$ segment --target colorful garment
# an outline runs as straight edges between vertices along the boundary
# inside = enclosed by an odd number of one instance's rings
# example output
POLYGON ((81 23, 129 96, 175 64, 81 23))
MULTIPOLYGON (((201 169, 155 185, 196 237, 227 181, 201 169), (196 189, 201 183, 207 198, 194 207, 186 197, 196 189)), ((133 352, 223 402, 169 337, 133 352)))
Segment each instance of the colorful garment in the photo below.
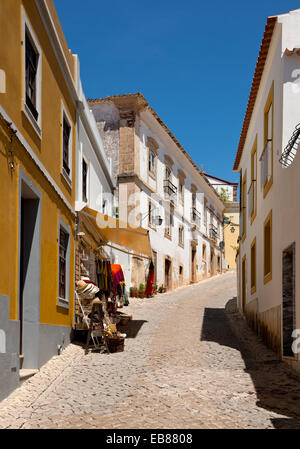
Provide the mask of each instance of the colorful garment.
POLYGON ((152 261, 150 263, 148 276, 146 289, 145 294, 147 296, 151 296, 154 294, 154 290, 153 286, 154 282, 154 265, 152 261))

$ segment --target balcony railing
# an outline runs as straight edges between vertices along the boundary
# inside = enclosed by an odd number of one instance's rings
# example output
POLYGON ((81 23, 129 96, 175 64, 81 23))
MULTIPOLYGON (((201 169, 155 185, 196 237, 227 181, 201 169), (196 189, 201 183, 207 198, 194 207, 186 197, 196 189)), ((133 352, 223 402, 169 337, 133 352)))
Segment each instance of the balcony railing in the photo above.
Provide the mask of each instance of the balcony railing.
POLYGON ((176 202, 177 192, 177 187, 173 184, 167 179, 163 181, 164 192, 165 198, 173 202, 174 203, 176 202))
POLYGON ((272 156, 272 141, 268 140, 265 146, 262 154, 260 160, 262 164, 261 168, 262 170, 262 177, 261 175, 262 183, 262 187, 264 187, 269 181, 270 180, 272 171, 271 172, 272 156))
POLYGON ((251 218, 255 211, 255 203, 256 199, 255 196, 256 180, 252 180, 250 187, 248 191, 248 198, 249 210, 248 208, 249 215, 251 218))
POLYGON ((199 228, 201 224, 201 215, 195 207, 192 207, 191 212, 191 221, 197 225, 199 228))
POLYGON ((211 239, 216 240, 218 239, 218 232, 216 226, 215 226, 211 224, 210 223, 209 231, 209 235, 211 239))

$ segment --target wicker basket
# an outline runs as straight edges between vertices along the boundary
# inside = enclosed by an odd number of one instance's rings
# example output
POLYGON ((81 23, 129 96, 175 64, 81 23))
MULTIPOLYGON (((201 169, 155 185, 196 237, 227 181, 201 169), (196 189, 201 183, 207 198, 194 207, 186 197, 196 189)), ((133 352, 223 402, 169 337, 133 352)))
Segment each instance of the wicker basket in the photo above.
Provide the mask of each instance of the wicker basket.
POLYGON ((123 352, 124 350, 124 338, 108 338, 108 347, 110 352, 123 352))
POLYGON ((118 324, 121 326, 124 326, 128 324, 128 323, 131 319, 131 317, 127 316, 125 317, 121 317, 121 318, 118 324))

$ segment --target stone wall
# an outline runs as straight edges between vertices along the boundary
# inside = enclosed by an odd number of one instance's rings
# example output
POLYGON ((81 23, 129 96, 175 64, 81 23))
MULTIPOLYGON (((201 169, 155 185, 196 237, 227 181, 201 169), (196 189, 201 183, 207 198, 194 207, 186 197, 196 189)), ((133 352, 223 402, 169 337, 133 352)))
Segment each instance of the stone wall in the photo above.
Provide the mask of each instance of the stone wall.
POLYGON ((102 139, 104 147, 107 157, 111 158, 112 162, 112 170, 114 181, 117 182, 117 177, 119 173, 119 168, 120 160, 119 156, 120 138, 120 116, 118 108, 111 103, 103 104, 94 104, 91 102, 89 102, 89 106, 93 113, 97 124, 98 129, 102 139))
POLYGON ((260 336, 266 345, 279 355, 281 355, 281 305, 269 309, 263 312, 258 311, 258 298, 246 304, 245 312, 245 316, 249 326, 260 336))

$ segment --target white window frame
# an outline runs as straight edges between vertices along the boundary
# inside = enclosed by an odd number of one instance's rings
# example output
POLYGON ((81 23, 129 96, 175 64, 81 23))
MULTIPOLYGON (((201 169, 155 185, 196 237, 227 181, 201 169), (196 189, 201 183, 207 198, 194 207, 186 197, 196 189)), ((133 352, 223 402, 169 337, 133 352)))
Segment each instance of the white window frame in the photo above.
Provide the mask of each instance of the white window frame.
POLYGON ((151 227, 156 228, 155 218, 156 214, 156 208, 154 204, 150 199, 148 205, 148 206, 150 209, 148 222, 151 227))
POLYGON ((183 246, 184 244, 184 225, 182 224, 180 224, 178 228, 178 243, 183 246), (180 234, 182 239, 180 241, 180 234), (180 231, 181 229, 181 233, 180 231))
POLYGON ((165 212, 165 230, 164 228, 165 235, 166 235, 170 237, 172 236, 172 220, 171 213, 169 212, 165 212))
POLYGON ((90 169, 89 162, 87 158, 84 154, 82 154, 81 163, 81 196, 82 202, 87 203, 89 202, 90 195, 89 194, 89 188, 90 184, 89 179, 90 169), (84 201, 83 194, 83 161, 85 162, 87 166, 86 185, 86 201, 84 201))
POLYGON ((185 182, 184 183, 183 179, 179 178, 178 187, 178 193, 179 201, 183 206, 184 202, 184 198, 185 182), (180 194, 180 186, 182 186, 182 191, 180 194))
POLYGON ((72 159, 73 139, 73 125, 69 115, 65 107, 63 100, 61 100, 61 173, 71 188, 72 186, 72 159), (68 163, 70 171, 69 175, 65 170, 63 166, 63 124, 64 118, 65 118, 69 125, 71 130, 70 131, 69 145, 68 152, 68 163))
POLYGON ((42 52, 36 36, 31 25, 23 7, 22 8, 22 40, 23 44, 22 55, 22 79, 23 83, 22 102, 22 111, 25 115, 29 121, 35 131, 40 138, 42 138, 42 107, 41 103, 42 97, 42 52), (26 30, 30 38, 32 43, 35 49, 39 56, 38 61, 36 81, 36 109, 38 113, 38 119, 36 120, 26 103, 26 30))
POLYGON ((58 224, 58 255, 57 259, 58 263, 58 284, 57 305, 64 308, 69 308, 70 300, 70 265, 71 243, 71 229, 59 215, 58 224), (59 258, 60 232, 61 227, 63 231, 69 235, 68 244, 66 255, 66 271, 65 275, 66 293, 65 298, 61 298, 59 295, 59 286, 60 278, 59 280, 60 270, 59 258))

